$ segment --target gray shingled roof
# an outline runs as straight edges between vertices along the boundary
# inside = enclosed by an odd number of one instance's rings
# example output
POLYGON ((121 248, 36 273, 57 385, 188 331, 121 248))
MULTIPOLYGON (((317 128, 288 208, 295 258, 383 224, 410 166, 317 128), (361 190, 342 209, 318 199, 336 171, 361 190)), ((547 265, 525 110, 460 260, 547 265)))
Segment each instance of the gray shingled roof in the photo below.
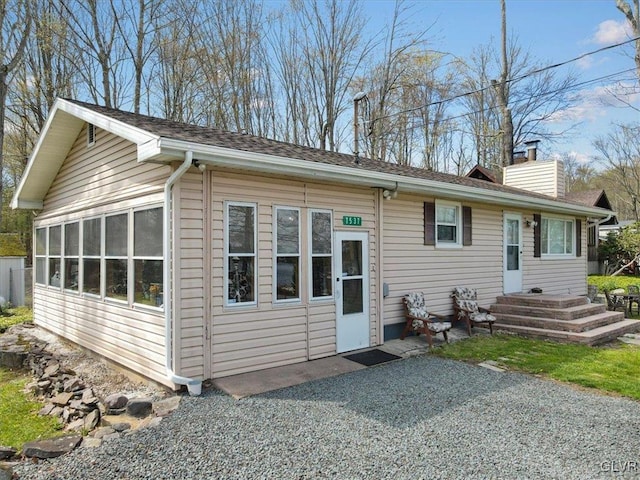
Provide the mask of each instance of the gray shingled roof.
POLYGON ((169 120, 124 111, 73 100, 66 100, 105 116, 162 137, 213 146, 255 153, 341 166, 361 170, 365 170, 470 187, 486 190, 521 195, 521 196, 579 205, 585 204, 566 199, 555 199, 549 196, 468 177, 430 171, 425 169, 384 162, 362 157, 297 145, 247 134, 230 132, 214 128, 181 123, 169 120))

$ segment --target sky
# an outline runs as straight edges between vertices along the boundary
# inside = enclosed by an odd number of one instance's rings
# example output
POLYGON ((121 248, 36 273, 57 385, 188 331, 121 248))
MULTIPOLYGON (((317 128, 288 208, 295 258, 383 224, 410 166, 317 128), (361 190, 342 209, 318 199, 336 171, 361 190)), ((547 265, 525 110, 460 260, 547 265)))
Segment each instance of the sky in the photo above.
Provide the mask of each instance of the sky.
MULTIPOLYGON (((623 14, 615 7, 615 0, 507 0, 506 7, 508 36, 516 35, 520 46, 542 65, 551 65, 566 61, 611 45, 629 40, 632 36, 623 14)), ((613 79, 588 85, 580 91, 578 103, 571 110, 562 112, 557 117, 558 126, 579 122, 579 131, 554 145, 540 145, 540 152, 548 156, 572 152, 579 161, 592 163, 593 156, 597 154, 592 145, 594 139, 609 132, 612 123, 640 122, 640 112, 613 100, 607 87, 618 79, 633 83, 636 79, 633 72, 619 73, 635 67, 632 56, 632 44, 583 57, 569 66, 557 68, 559 75, 568 67, 578 76, 578 82, 584 82, 614 74, 613 79)), ((420 0, 411 2, 411 30, 428 27, 429 48, 446 52, 466 59, 476 46, 488 44, 492 38, 499 44, 501 33, 501 11, 500 0, 420 0)), ((365 10, 372 23, 388 21, 392 14, 395 2, 388 0, 364 0, 365 10)), ((640 110, 640 93, 629 98, 630 103, 640 110)))

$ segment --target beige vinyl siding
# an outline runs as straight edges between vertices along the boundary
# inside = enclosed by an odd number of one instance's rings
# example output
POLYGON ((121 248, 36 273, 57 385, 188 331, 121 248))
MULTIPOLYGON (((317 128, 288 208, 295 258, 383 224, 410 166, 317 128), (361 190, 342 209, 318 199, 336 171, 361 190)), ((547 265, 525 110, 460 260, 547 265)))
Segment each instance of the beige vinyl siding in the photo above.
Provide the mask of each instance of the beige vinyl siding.
MULTIPOLYGON (((36 228, 124 210, 134 207, 152 204, 158 205, 162 200, 163 185, 171 171, 169 166, 137 164, 135 145, 100 129, 96 129, 96 144, 87 148, 86 125, 77 138, 45 198, 44 208, 35 221, 36 228)), ((124 366, 165 385, 174 387, 166 378, 165 359, 164 317, 162 312, 140 307, 132 308, 107 300, 61 292, 58 288, 35 285, 34 290, 34 321, 43 327, 124 366)))
MULTIPOLYGON (((363 217, 363 226, 352 230, 369 232, 370 263, 374 268, 375 242, 375 191, 371 189, 343 187, 262 176, 213 171, 211 191, 212 219, 212 330, 211 337, 212 377, 214 378, 304 361, 336 354, 335 299, 309 301, 308 218, 310 209, 333 210, 334 231, 342 229, 342 215, 355 215, 363 217), (224 210, 226 201, 256 203, 258 224, 257 261, 257 306, 224 307, 224 210), (273 206, 300 208, 301 255, 300 260, 300 301, 286 304, 273 302, 273 206)), ((371 336, 374 342, 377 335, 374 284, 371 290, 371 336)))
POLYGON ((34 322, 41 327, 95 352, 106 358, 158 382, 173 387, 167 381, 164 364, 164 320, 162 314, 140 310, 128 309, 95 299, 84 298, 79 295, 62 294, 59 289, 36 285, 34 292, 34 322))
POLYGON ((99 205, 111 204, 116 201, 145 196, 162 191, 164 184, 170 173, 170 167, 153 164, 138 164, 135 144, 100 129, 96 129, 96 142, 92 147, 87 147, 87 134, 85 125, 65 160, 44 200, 43 218, 71 212, 71 208, 76 211, 99 205))
POLYGON ((176 216, 174 220, 178 232, 175 253, 175 271, 179 273, 174 280, 175 289, 174 304, 178 306, 174 310, 176 346, 176 372, 183 376, 201 379, 207 378, 208 370, 206 356, 206 343, 205 320, 209 296, 205 294, 205 273, 210 262, 206 255, 204 231, 206 231, 205 206, 205 175, 194 168, 181 177, 179 184, 174 189, 174 198, 178 199, 176 203, 176 216))
POLYGON ((565 193, 565 180, 563 163, 560 161, 536 161, 513 165, 504 168, 504 184, 510 186, 554 197, 563 197, 565 193))
POLYGON ((452 315, 451 291, 457 286, 477 288, 481 304, 491 303, 502 293, 503 263, 502 236, 503 226, 503 211, 478 204, 466 203, 461 204, 472 207, 473 245, 457 248, 438 248, 424 245, 424 201, 432 202, 436 199, 399 194, 398 198, 383 203, 384 239, 384 281, 389 285, 390 293, 384 300, 384 321, 385 325, 405 322, 401 297, 412 291, 421 291, 425 293, 428 308, 435 314, 452 315))

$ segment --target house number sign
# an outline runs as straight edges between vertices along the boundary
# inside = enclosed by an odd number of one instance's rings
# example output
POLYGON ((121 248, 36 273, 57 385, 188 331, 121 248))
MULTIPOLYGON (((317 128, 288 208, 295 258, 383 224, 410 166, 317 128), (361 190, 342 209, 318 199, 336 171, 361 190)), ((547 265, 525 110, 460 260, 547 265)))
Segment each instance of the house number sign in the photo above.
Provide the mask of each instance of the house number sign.
POLYGON ((343 216, 342 219, 342 224, 345 226, 362 226, 362 217, 356 216, 343 216))

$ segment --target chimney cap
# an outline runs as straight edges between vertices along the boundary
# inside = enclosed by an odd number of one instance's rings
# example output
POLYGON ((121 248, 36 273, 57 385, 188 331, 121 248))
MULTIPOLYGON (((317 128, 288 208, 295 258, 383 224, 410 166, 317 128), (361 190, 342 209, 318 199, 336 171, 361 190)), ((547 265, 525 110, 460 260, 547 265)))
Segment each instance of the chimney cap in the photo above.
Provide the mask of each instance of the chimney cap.
POLYGON ((533 147, 537 146, 538 143, 540 143, 540 140, 528 140, 530 141, 525 141, 524 144, 528 147, 533 147))

